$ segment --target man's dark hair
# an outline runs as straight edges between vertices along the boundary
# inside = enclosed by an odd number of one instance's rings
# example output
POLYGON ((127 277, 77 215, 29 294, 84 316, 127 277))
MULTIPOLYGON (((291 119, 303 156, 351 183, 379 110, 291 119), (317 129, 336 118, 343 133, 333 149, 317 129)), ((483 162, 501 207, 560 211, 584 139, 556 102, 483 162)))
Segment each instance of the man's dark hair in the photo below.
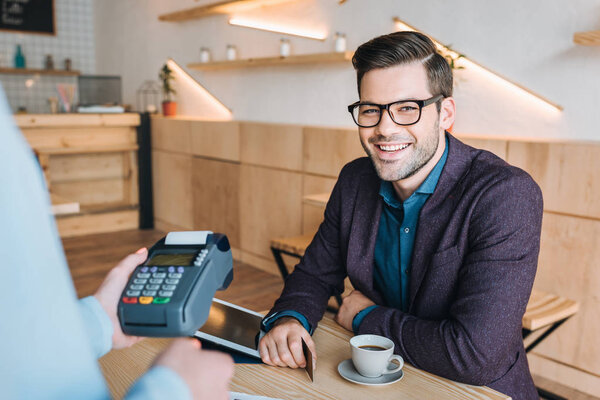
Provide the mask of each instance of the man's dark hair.
MULTIPOLYGON (((358 91, 360 96, 361 81, 365 73, 375 69, 385 68, 415 62, 421 62, 427 73, 429 90, 433 96, 441 94, 445 97, 452 97, 453 85, 453 77, 451 68, 445 58, 437 52, 435 44, 426 36, 420 33, 411 31, 400 31, 377 37, 359 46, 352 59, 352 63, 357 73, 357 79, 358 91)), ((437 107, 439 112, 441 102, 437 102, 437 107)))

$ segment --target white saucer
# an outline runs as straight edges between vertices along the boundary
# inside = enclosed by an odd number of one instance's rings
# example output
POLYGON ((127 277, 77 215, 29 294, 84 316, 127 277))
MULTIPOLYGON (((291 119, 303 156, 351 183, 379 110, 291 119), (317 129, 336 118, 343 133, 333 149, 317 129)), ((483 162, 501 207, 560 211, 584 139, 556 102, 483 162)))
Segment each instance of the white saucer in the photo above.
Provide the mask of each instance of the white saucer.
POLYGON ((385 374, 376 378, 370 378, 360 375, 356 370, 351 359, 347 359, 338 364, 338 372, 344 379, 358 384, 376 386, 387 385, 399 381, 403 376, 403 371, 401 370, 397 372, 389 374, 385 374))

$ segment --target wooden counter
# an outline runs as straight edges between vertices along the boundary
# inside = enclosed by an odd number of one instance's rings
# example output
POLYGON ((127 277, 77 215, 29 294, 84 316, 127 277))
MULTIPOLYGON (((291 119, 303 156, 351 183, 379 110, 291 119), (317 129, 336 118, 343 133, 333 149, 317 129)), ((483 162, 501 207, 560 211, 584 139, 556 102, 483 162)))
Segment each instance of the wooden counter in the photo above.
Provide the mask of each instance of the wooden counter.
POLYGON ((59 232, 64 237, 137 228, 139 219, 138 204, 137 135, 136 128, 140 122, 139 114, 27 114, 14 116, 16 122, 36 154, 44 173, 47 185, 53 198, 80 204, 80 212, 56 215, 59 232))

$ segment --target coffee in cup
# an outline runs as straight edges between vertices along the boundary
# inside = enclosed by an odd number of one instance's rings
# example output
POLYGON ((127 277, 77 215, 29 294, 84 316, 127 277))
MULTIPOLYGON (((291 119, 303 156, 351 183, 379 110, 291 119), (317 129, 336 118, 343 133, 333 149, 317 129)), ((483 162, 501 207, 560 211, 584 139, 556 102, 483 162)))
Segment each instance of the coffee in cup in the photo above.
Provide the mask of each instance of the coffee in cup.
POLYGON ((402 357, 393 354, 394 348, 394 342, 383 336, 367 334, 355 336, 350 339, 351 351, 353 364, 360 375, 371 378, 379 377, 384 374, 396 373, 402 369, 404 363, 402 357), (394 368, 389 368, 390 363, 397 364, 394 368))

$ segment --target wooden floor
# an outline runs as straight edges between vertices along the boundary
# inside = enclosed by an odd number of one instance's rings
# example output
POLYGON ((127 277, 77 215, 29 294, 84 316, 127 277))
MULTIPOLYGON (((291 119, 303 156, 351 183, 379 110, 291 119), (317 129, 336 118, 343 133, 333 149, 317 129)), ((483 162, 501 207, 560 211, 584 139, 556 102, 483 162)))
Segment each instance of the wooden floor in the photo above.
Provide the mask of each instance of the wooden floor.
MULTIPOLYGON (((162 231, 150 230, 135 230, 115 233, 92 235, 80 237, 63 239, 63 244, 78 296, 82 297, 93 294, 98 287, 109 270, 118 263, 120 259, 142 247, 148 247, 165 235, 162 231)), ((228 290, 217 293, 216 297, 256 311, 270 309, 273 303, 279 295, 283 286, 282 279, 278 276, 267 273, 248 265, 234 261, 234 279, 228 290)), ((572 400, 600 400, 557 383, 543 378, 534 376, 537 385, 572 400)))
MULTIPOLYGON (((91 235, 73 238, 63 239, 63 244, 78 296, 83 297, 93 294, 103 280, 108 271, 117 264, 119 260, 142 247, 149 247, 165 235, 162 231, 150 230, 135 230, 115 233, 91 235)), ((234 279, 228 290, 217 292, 216 297, 256 311, 269 310, 281 292, 283 285, 282 279, 278 276, 273 275, 239 262, 234 262, 234 279)))

